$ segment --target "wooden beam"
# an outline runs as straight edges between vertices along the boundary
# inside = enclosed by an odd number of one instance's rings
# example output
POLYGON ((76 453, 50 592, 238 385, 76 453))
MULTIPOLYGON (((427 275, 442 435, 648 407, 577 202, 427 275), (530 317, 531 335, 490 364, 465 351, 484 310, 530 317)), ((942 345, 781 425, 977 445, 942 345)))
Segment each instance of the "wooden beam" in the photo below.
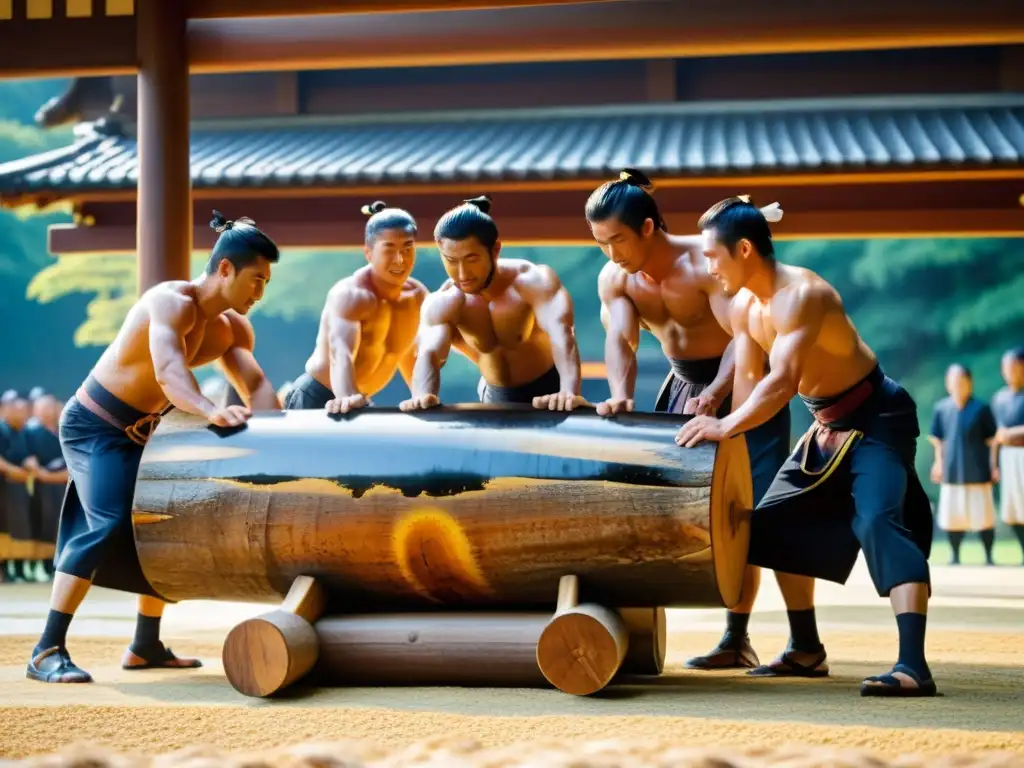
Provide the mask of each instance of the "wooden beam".
POLYGON ((0 19, 0 78, 94 76, 132 74, 137 70, 136 45, 136 19, 132 16, 105 16, 95 14, 88 17, 57 16, 44 20, 32 20, 16 17, 10 20, 0 19))
POLYGON ((454 11, 547 5, 592 4, 622 0, 385 0, 185 0, 187 17, 191 19, 234 18, 260 18, 290 16, 345 14, 389 14, 428 11, 454 11))
MULTIPOLYGON (((384 13, 369 0, 344 4, 356 13, 337 13, 342 1, 288 0, 206 0, 206 17, 191 20, 188 27, 190 68, 195 73, 473 64, 509 62, 636 59, 970 45, 1011 45, 1024 43, 1024 3, 993 0, 936 3, 929 0, 866 0, 850 5, 781 0, 768 4, 752 0, 738 0, 732 4, 682 3, 677 0, 604 0, 537 4, 541 0, 467 0, 468 5, 417 0, 392 3, 384 13), (261 18, 223 18, 227 13, 272 14, 261 18), (460 9, 437 12, 440 7, 460 9)), ((48 77, 80 75, 130 74, 137 70, 135 16, 94 15, 80 18, 26 19, 15 3, 13 19, 0 20, 0 77, 48 77)))
POLYGON ((138 0, 138 36, 140 69, 138 80, 138 137, 139 175, 137 213, 138 283, 139 294, 160 281, 189 280, 192 246, 192 209, 190 193, 189 77, 185 47, 186 22, 181 4, 159 0, 138 0))
MULTIPOLYGON (((780 241, 808 239, 925 238, 956 237, 1024 237, 1024 208, 1011 209, 937 209, 824 211, 805 213, 791 211, 773 229, 774 238, 780 241)), ((507 245, 542 246, 595 245, 583 217, 545 216, 498 217, 503 242, 507 245)), ((256 222, 283 248, 332 249, 362 247, 364 224, 354 220, 332 223, 263 220, 256 222)), ((49 228, 48 249, 53 255, 101 253, 135 253, 134 227, 119 224, 82 227, 71 225, 54 225, 49 228)), ((700 209, 685 212, 675 211, 664 214, 671 231, 690 232, 701 213, 700 209)), ((206 250, 212 247, 216 235, 207 226, 194 228, 193 239, 196 249, 206 250)), ((428 227, 421 227, 421 245, 431 245, 428 227)))
POLYGON ((432 13, 340 15, 254 19, 196 19, 189 26, 189 57, 194 72, 224 72, 254 70, 357 68, 601 59, 657 58, 892 48, 1024 43, 1024 3, 984 0, 968 3, 935 3, 928 0, 863 0, 855 4, 806 3, 802 0, 778 0, 772 3, 744 0, 728 4, 682 3, 677 0, 634 0, 590 6, 586 4, 432 13))

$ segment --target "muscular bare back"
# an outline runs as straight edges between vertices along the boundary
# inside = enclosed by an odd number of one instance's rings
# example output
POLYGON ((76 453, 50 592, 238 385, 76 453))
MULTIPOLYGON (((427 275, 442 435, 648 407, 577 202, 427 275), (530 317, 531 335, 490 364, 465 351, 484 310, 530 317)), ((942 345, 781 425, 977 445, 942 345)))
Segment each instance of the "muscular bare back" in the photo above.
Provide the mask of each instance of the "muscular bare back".
POLYGON ((184 281, 172 281, 159 284, 148 290, 130 310, 118 334, 99 359, 91 373, 101 385, 128 405, 147 413, 160 412, 170 402, 161 383, 166 369, 183 359, 189 368, 195 368, 221 359, 229 375, 239 371, 238 361, 229 359, 233 350, 240 349, 251 353, 255 341, 248 319, 230 310, 209 318, 203 315, 197 301, 195 284, 184 281))
MULTIPOLYGON (((549 371, 554 364, 551 340, 538 320, 537 307, 543 313, 549 305, 553 287, 560 290, 562 285, 549 267, 517 259, 503 259, 497 266, 488 296, 465 294, 448 279, 431 298, 429 308, 425 311, 427 323, 448 325, 452 329, 451 345, 476 362, 486 381, 499 386, 517 386, 533 381, 549 371)), ((564 307, 555 305, 553 315, 565 311, 564 307)))
POLYGON ((630 274, 613 262, 606 264, 599 275, 599 293, 602 303, 601 316, 605 329, 609 328, 616 304, 620 305, 617 310, 630 325, 646 329, 660 342, 665 355, 670 358, 690 360, 720 357, 732 339, 716 317, 716 311, 727 317, 729 302, 714 279, 707 272, 706 259, 697 248, 676 241, 679 252, 668 273, 661 281, 655 281, 642 272, 630 274))
POLYGON ((396 299, 382 297, 371 281, 371 268, 366 266, 334 285, 328 294, 321 316, 315 349, 306 365, 306 372, 330 390, 337 391, 331 376, 332 353, 351 355, 354 391, 369 396, 383 390, 399 369, 405 381, 410 382, 414 362, 413 351, 421 308, 428 291, 422 282, 408 277, 396 299))
MULTIPOLYGON (((776 268, 772 296, 764 303, 747 288, 740 290, 733 301, 732 317, 738 345, 745 344, 744 337, 752 340, 768 355, 772 370, 789 370, 798 381, 797 392, 810 397, 828 397, 845 391, 867 376, 877 363, 875 355, 860 337, 848 315, 837 291, 818 275, 807 269, 779 264, 776 268)), ((743 368, 744 351, 737 349, 737 366, 743 368)))

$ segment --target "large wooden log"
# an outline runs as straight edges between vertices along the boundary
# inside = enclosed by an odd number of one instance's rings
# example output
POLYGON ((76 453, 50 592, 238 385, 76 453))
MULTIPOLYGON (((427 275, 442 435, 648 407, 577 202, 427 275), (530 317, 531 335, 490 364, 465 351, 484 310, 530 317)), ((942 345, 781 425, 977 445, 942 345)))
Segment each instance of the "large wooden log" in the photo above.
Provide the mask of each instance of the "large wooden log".
POLYGON ((373 408, 336 419, 319 410, 256 414, 244 428, 225 432, 195 417, 175 413, 164 419, 145 451, 136 485, 134 531, 140 564, 153 589, 168 600, 209 599, 277 602, 299 574, 310 574, 321 580, 336 606, 328 613, 387 612, 455 607, 551 610, 560 577, 570 572, 579 576, 582 601, 613 607, 731 606, 737 601, 746 560, 751 485, 749 463, 743 437, 686 450, 674 445, 673 436, 687 417, 636 413, 605 420, 590 410, 568 414, 522 409, 464 406, 411 414, 373 408))

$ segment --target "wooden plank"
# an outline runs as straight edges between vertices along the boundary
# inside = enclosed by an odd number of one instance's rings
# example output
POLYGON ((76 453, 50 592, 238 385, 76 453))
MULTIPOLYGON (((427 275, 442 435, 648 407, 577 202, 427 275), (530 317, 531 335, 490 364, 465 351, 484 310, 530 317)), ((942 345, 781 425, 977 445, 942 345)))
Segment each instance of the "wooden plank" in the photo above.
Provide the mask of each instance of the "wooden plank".
POLYGON ((472 10, 507 7, 520 7, 544 5, 595 4, 599 2, 612 2, 621 0, 186 0, 187 18, 251 18, 308 15, 385 13, 403 13, 415 11, 431 11, 472 10))
POLYGON ((906 0, 900 3, 866 0, 851 6, 783 0, 769 4, 747 0, 729 4, 696 4, 654 0, 637 0, 589 6, 585 4, 453 12, 233 19, 196 19, 190 22, 190 63, 195 72, 430 66, 505 62, 634 59, 796 52, 1024 43, 1024 3, 985 0, 969 3, 933 3, 926 0, 906 0))
POLYGON ((95 14, 85 18, 71 18, 59 16, 43 21, 18 18, 8 21, 0 21, 0 34, 4 38, 0 48, 0 78, 88 76, 133 74, 137 67, 135 18, 130 16, 108 17, 95 14))
MULTIPOLYGON (((927 209, 875 211, 853 210, 806 213, 791 210, 780 223, 773 226, 775 240, 825 239, 976 237, 1024 237, 1024 207, 1001 209, 927 209)), ((502 217, 499 222, 505 245, 543 246, 595 245, 583 217, 534 216, 530 217, 502 217)), ((358 222, 296 222, 266 220, 256 223, 283 248, 302 248, 321 249, 363 246, 364 227, 358 222)), ((135 253, 135 227, 124 225, 77 227, 70 225, 52 225, 49 230, 48 247, 51 254, 94 253, 135 253)), ((665 217, 671 230, 681 232, 691 231, 702 210, 668 212, 665 217)), ((216 234, 204 225, 194 229, 194 246, 198 251, 212 248, 216 234)), ((421 228, 421 245, 432 245, 428 228, 421 228)))

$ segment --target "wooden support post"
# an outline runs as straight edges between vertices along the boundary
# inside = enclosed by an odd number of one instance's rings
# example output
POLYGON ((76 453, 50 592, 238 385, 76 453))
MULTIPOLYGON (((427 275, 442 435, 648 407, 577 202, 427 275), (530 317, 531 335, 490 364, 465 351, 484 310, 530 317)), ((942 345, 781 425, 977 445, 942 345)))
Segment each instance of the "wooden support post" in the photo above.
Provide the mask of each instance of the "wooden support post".
POLYGON ((537 645, 537 663, 546 679, 557 688, 565 692, 578 695, 592 694, 604 688, 619 671, 629 646, 629 633, 621 617, 614 611, 599 605, 578 603, 579 584, 576 575, 565 575, 560 579, 556 612, 542 633, 537 645))
POLYGON ((629 645, 620 673, 627 675, 660 675, 663 671, 666 652, 666 616, 664 607, 656 608, 620 608, 618 611, 629 633, 629 645))
POLYGON ((189 69, 186 47, 186 17, 183 3, 160 0, 137 0, 138 102, 138 143, 139 167, 136 232, 139 294, 163 280, 189 280, 193 236, 190 173, 189 110, 189 69))
POLYGON ((320 647, 319 640, 313 625, 323 613, 326 602, 323 586, 311 576, 301 576, 295 580, 281 608, 243 622, 231 630, 225 641, 222 654, 223 667, 231 685, 242 694, 255 697, 267 697, 279 692, 307 674, 318 661, 320 647))

